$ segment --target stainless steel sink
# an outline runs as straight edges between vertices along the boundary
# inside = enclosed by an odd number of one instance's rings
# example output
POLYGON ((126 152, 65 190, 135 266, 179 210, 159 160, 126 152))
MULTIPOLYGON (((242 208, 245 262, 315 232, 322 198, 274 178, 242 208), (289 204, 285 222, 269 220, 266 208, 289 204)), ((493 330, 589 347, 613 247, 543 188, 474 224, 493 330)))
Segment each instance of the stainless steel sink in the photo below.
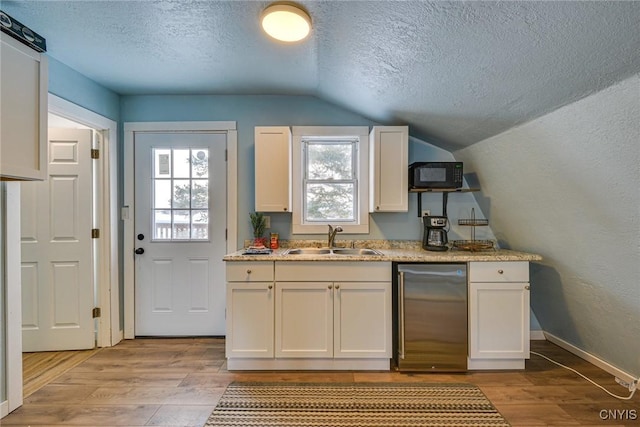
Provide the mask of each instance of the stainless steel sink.
POLYGON ((285 255, 318 255, 331 254, 331 250, 328 248, 293 248, 286 251, 285 255))
POLYGON ((332 255, 330 254, 339 255, 345 255, 366 256, 381 255, 383 254, 373 249, 363 248, 358 249, 344 248, 336 248, 332 249, 326 248, 293 248, 288 250, 283 254, 288 255, 332 255))
POLYGON ((332 249, 332 252, 337 255, 356 255, 360 256, 365 255, 381 255, 383 254, 373 249, 365 248, 358 249, 344 248, 338 248, 336 249, 332 249))

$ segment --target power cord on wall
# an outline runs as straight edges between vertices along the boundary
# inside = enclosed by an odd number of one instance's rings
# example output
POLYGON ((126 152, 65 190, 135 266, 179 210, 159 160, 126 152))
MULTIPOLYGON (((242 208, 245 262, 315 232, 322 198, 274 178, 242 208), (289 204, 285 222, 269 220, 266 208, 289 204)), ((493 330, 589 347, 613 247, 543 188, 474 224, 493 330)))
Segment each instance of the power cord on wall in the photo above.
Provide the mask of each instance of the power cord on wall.
MULTIPOLYGON (((530 351, 530 353, 536 355, 545 359, 552 363, 564 368, 575 373, 586 380, 604 391, 611 396, 618 399, 623 400, 630 400, 634 395, 637 388, 638 387, 634 387, 630 395, 626 397, 617 395, 612 393, 602 386, 598 384, 589 378, 572 368, 555 361, 548 357, 544 355, 534 351, 530 351)), ((634 385, 637 385, 637 380, 635 380, 634 385)))

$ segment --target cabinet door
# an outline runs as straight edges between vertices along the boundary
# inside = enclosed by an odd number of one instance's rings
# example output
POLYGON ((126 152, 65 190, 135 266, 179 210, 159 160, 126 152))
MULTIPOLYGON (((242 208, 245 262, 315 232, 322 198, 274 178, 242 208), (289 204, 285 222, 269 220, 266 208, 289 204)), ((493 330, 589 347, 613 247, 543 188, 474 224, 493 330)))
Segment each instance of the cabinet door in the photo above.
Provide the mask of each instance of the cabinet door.
POLYGON ((370 169, 371 173, 370 184, 370 212, 408 212, 408 126, 379 126, 373 128, 370 134, 370 169))
POLYGON ((391 348, 391 282, 366 283, 350 282, 350 283, 334 283, 334 358, 380 358, 391 357, 392 353, 391 348))
POLYGON ((13 179, 34 180, 47 180, 47 113, 48 109, 47 96, 48 76, 46 55, 40 54, 2 32, 0 46, 0 176, 13 179))
POLYGON ((529 283, 479 283, 470 282, 469 294, 470 359, 523 359, 529 357, 529 283))
POLYGON ((276 282, 275 321, 275 353, 275 357, 298 358, 318 357, 327 358, 333 357, 333 284, 328 282, 276 282))
POLYGON ((291 212, 291 132, 289 127, 255 127, 255 210, 259 212, 291 212))
POLYGON ((230 358, 235 357, 270 358, 274 357, 274 311, 273 282, 244 283, 240 282, 227 283, 226 302, 226 356, 230 358))

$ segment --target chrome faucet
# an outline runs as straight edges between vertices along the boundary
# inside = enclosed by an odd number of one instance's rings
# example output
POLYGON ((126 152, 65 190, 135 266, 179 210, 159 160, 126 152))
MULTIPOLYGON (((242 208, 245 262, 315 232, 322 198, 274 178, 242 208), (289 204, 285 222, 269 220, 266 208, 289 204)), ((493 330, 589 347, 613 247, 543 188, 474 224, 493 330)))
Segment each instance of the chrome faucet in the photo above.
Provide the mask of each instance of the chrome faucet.
POLYGON ((342 227, 338 226, 335 227, 335 228, 330 225, 328 225, 329 229, 328 234, 328 247, 330 248, 334 247, 334 244, 336 233, 341 232, 343 231, 342 227))

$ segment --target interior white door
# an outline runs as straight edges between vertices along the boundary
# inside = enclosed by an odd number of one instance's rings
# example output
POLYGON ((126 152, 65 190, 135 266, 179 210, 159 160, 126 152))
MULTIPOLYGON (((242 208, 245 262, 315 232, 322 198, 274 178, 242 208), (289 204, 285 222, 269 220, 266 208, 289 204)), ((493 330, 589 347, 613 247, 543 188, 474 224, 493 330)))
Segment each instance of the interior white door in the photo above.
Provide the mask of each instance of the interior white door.
POLYGON ((48 181, 21 183, 21 250, 23 351, 47 351, 87 349, 95 347, 95 330, 92 312, 94 305, 94 290, 91 229, 92 225, 92 164, 91 155, 92 131, 75 129, 49 129, 48 181))
POLYGON ((135 176, 135 217, 136 243, 135 266, 135 336, 176 336, 225 335, 225 276, 223 258, 226 251, 226 141, 226 133, 204 132, 139 133, 134 136, 135 176))

